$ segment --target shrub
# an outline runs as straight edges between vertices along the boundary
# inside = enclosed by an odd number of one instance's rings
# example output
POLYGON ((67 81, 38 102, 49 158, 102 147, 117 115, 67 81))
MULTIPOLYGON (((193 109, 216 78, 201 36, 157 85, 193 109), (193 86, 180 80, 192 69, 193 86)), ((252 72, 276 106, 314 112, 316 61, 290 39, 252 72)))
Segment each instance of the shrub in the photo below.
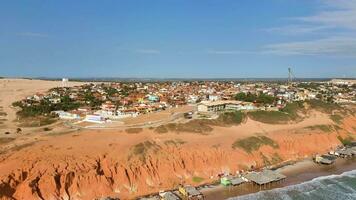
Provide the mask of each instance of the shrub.
POLYGON ((343 117, 339 115, 335 114, 336 115, 330 115, 330 119, 335 122, 335 123, 340 124, 342 123, 343 117))
POLYGON ((279 146, 276 142, 269 138, 265 136, 252 136, 247 138, 238 140, 233 143, 232 146, 233 149, 237 148, 241 148, 242 149, 248 153, 250 153, 259 149, 261 146, 266 145, 270 146, 274 148, 279 148, 279 146))
POLYGON ((313 125, 315 126, 310 126, 306 127, 307 129, 314 130, 320 130, 324 132, 332 132, 333 128, 333 126, 329 125, 313 125))
POLYGON ((204 178, 196 176, 193 176, 192 179, 192 181, 196 183, 200 183, 200 182, 204 181, 204 178))
POLYGON ((130 159, 134 156, 139 157, 137 158, 143 162, 145 162, 146 158, 147 155, 149 151, 152 151, 156 153, 161 147, 154 142, 149 141, 145 141, 137 144, 131 147, 131 152, 129 156, 129 160, 130 159))
POLYGON ((248 115, 250 118, 256 121, 273 124, 284 123, 292 119, 289 114, 284 113, 279 111, 256 111, 254 112, 249 112, 248 115))
POLYGON ((155 128, 155 132, 160 133, 167 133, 168 131, 168 130, 165 125, 161 125, 155 128))
POLYGON ((339 135, 338 137, 337 135, 337 137, 341 143, 345 146, 349 145, 353 142, 353 138, 350 136, 348 136, 344 138, 339 135))
POLYGON ((129 134, 136 134, 142 132, 143 129, 141 128, 131 128, 124 130, 129 134))
POLYGON ((310 106, 313 109, 315 109, 325 113, 332 114, 333 109, 334 110, 338 110, 342 109, 339 105, 334 103, 326 102, 319 100, 314 100, 316 99, 312 100, 306 101, 310 106))

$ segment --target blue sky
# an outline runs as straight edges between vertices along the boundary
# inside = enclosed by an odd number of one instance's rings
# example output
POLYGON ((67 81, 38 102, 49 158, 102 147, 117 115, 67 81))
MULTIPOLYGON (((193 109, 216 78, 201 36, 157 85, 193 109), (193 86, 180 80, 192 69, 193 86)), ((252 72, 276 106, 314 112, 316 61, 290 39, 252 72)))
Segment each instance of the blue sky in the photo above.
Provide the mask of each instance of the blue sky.
POLYGON ((64 0, 59 1, 49 0, 2 0, 0 4, 0 76, 23 76, 36 77, 40 76, 59 77, 124 77, 193 78, 287 77, 287 67, 291 67, 297 77, 356 77, 356 0, 190 0, 85 0, 80 1, 64 0))

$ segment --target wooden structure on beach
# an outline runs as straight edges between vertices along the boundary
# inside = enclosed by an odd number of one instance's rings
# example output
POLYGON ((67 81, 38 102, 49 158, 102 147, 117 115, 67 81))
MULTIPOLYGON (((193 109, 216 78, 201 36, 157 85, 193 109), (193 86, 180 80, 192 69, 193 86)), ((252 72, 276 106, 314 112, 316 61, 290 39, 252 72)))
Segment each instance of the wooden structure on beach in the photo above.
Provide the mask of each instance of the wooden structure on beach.
POLYGON ((183 196, 188 198, 190 200, 203 200, 204 198, 203 194, 198 190, 195 187, 191 186, 184 186, 186 187, 180 186, 178 189, 178 190, 183 196))
POLYGON ((251 172, 243 175, 243 179, 244 178, 259 186, 262 187, 268 186, 270 184, 284 180, 287 177, 275 171, 265 169, 261 172, 251 172))

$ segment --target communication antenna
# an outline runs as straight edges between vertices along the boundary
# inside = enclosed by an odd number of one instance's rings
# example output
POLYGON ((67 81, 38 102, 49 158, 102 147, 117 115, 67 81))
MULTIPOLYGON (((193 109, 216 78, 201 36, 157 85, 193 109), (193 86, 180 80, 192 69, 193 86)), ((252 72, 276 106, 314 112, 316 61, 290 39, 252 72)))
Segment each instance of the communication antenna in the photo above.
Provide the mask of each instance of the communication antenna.
POLYGON ((292 83, 295 78, 295 77, 293 73, 291 68, 289 66, 288 71, 288 83, 292 83))

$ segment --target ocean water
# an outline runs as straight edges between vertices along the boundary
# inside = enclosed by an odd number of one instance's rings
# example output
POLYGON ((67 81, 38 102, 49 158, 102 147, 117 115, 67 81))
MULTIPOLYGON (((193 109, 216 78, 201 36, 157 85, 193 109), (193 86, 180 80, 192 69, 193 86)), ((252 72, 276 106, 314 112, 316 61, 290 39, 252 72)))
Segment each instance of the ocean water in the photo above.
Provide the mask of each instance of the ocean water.
POLYGON ((298 184, 270 190, 262 191, 256 193, 235 197, 228 199, 231 200, 271 200, 323 200, 356 200, 356 169, 351 171, 345 172, 339 175, 332 175, 319 177, 309 181, 298 184))

